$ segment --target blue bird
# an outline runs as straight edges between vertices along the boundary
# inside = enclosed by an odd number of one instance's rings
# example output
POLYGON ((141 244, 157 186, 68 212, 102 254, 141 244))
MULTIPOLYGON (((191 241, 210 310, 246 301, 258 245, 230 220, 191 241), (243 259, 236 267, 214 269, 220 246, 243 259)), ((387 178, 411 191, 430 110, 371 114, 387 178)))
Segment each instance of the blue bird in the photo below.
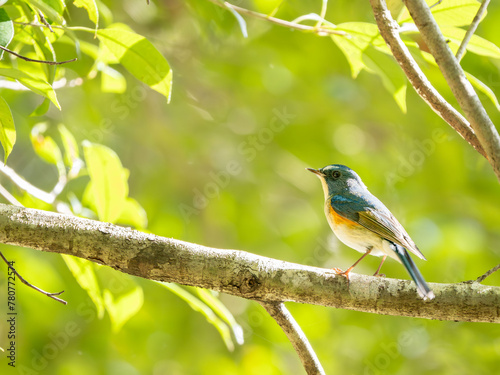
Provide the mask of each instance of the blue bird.
POLYGON ((419 295, 425 300, 435 298, 434 294, 427 284, 408 252, 408 251, 420 258, 426 260, 424 256, 399 222, 381 201, 371 194, 358 175, 351 169, 344 165, 335 164, 319 169, 306 168, 320 177, 325 197, 325 212, 329 225, 341 242, 364 254, 349 268, 343 272, 337 269, 337 273, 347 277, 354 267, 368 254, 383 257, 375 275, 379 275, 382 265, 388 256, 403 264, 416 285, 419 295))

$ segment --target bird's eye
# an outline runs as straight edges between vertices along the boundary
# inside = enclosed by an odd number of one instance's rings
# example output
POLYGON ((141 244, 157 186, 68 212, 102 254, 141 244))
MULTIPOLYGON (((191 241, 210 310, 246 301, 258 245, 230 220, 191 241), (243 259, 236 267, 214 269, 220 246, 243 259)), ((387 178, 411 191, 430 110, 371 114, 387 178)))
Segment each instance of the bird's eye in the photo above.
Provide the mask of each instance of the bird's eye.
POLYGON ((335 171, 332 173, 332 177, 335 179, 337 179, 341 176, 341 172, 339 171, 335 171))

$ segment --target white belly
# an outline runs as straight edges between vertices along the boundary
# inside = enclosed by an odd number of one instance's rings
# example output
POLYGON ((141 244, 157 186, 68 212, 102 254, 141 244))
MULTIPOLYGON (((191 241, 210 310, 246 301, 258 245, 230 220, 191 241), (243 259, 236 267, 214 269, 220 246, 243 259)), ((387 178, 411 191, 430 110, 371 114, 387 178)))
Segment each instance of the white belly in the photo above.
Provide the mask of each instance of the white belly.
POLYGON ((391 248, 391 243, 388 241, 382 238, 377 234, 361 226, 354 228, 348 227, 344 224, 336 224, 329 221, 330 225, 333 231, 340 241, 346 245, 362 253, 364 253, 371 248, 370 255, 377 256, 388 256, 400 262, 400 261, 395 252, 391 248))

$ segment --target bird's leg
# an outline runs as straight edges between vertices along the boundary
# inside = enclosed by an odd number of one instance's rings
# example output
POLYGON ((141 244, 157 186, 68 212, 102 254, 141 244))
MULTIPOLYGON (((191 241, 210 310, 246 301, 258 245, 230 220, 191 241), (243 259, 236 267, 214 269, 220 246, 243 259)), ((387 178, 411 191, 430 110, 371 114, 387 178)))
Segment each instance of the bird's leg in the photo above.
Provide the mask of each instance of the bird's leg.
POLYGON ((340 269, 336 268, 334 268, 334 271, 339 275, 345 276, 348 280, 349 276, 349 274, 356 265, 367 255, 371 252, 372 248, 373 247, 371 247, 366 250, 366 251, 354 264, 345 271, 341 271, 340 269))
POLYGON ((373 276, 385 277, 385 275, 383 274, 379 274, 379 272, 381 268, 387 257, 386 255, 384 256, 383 256, 382 260, 379 266, 373 276))

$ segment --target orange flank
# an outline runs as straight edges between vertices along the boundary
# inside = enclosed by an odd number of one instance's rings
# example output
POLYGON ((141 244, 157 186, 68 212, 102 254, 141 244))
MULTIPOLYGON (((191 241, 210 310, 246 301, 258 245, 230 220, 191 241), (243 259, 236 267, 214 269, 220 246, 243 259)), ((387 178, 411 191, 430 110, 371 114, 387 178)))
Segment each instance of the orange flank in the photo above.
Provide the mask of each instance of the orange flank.
POLYGON ((353 221, 339 215, 333 208, 334 207, 329 206, 329 214, 330 218, 335 225, 355 226, 360 225, 354 222, 353 221))

